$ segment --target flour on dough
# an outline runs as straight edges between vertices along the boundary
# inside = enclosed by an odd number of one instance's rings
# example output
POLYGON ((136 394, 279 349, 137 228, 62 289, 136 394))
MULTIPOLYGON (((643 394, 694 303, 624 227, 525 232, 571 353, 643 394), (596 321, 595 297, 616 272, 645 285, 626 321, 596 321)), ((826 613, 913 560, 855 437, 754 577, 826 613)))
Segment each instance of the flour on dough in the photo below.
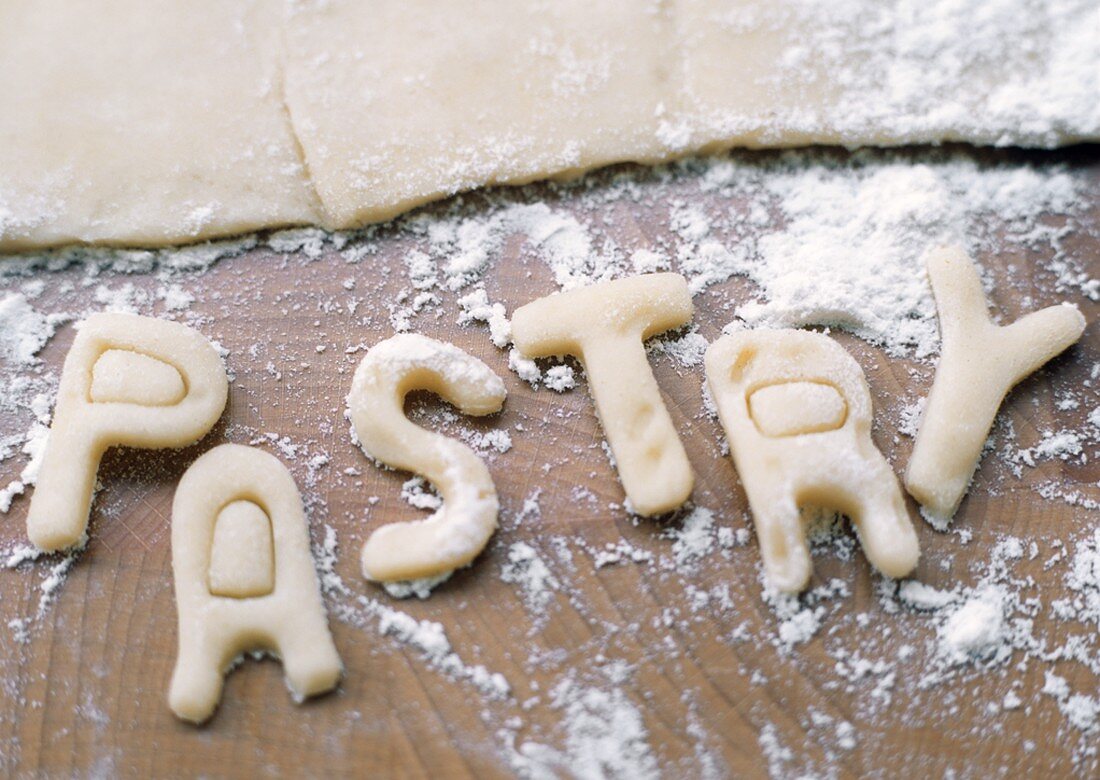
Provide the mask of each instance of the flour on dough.
POLYGON ((317 222, 321 217, 283 105, 280 63, 280 3, 276 0, 225 3, 212 0, 160 3, 120 0, 106 4, 42 0, 13 0, 0 4, 0 252, 75 242, 145 245, 185 242, 277 225, 317 222))
POLYGON ((298 7, 288 18, 287 103, 331 226, 346 226, 383 219, 428 200, 487 183, 519 183, 625 161, 645 162, 734 146, 769 147, 820 143, 853 146, 959 141, 1048 147, 1100 135, 1100 6, 1090 0, 1037 3, 1026 0, 991 0, 978 7, 955 0, 833 0, 674 0, 667 2, 564 0, 481 0, 447 4, 429 0, 382 0, 368 4, 337 0, 298 7))

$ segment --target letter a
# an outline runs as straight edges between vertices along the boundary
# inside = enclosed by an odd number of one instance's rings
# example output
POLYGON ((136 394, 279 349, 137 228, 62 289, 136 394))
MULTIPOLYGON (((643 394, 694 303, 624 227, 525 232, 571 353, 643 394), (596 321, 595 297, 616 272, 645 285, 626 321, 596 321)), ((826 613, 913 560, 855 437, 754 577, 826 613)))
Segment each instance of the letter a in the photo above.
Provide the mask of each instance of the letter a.
POLYGON ((292 476, 277 458, 258 449, 226 443, 199 458, 180 479, 172 507, 172 556, 179 625, 177 660, 169 692, 169 706, 179 718, 201 724, 214 713, 220 699, 225 672, 239 655, 250 650, 267 650, 281 658, 288 684, 297 701, 330 690, 336 685, 343 669, 327 624, 301 500, 292 476))

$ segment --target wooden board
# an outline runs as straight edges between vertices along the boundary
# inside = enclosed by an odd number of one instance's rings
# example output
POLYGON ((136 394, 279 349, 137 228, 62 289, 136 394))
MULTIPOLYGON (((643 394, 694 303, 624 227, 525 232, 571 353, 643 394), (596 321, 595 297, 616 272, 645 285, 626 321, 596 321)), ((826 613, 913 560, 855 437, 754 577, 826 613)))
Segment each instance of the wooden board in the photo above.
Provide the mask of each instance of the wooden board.
MULTIPOLYGON (((640 712, 652 751, 666 776, 797 774, 802 769, 835 776, 1066 775, 1096 770, 1072 757, 1098 738, 1068 726, 1052 697, 1040 695, 1045 668, 1056 668, 1075 691, 1095 693, 1098 679, 1080 663, 961 672, 955 681, 922 690, 916 683, 936 628, 918 613, 887 614, 863 555, 817 557, 814 584, 840 579, 852 594, 828 605, 822 627, 807 644, 783 653, 772 644, 778 618, 762 597, 756 541, 706 556, 692 573, 645 562, 594 567, 594 553, 621 541, 668 560, 677 519, 635 521, 615 507, 624 498, 607 458, 583 380, 572 393, 535 392, 508 371, 506 353, 492 346, 483 328, 455 326, 455 293, 443 293, 446 317, 418 316, 415 330, 455 342, 504 375, 510 394, 503 414, 487 420, 438 421, 439 403, 418 397, 410 406, 444 432, 509 430, 514 446, 488 459, 503 503, 502 528, 484 556, 424 601, 395 602, 358 575, 358 549, 373 527, 417 515, 399 496, 406 475, 375 468, 350 441, 343 403, 361 349, 392 333, 384 305, 408 284, 400 268, 408 236, 385 228, 370 237, 378 252, 353 266, 329 245, 318 259, 257 248, 217 263, 200 277, 179 280, 196 297, 187 316, 227 349, 234 377, 228 409, 211 436, 181 452, 111 451, 104 460, 88 546, 23 643, 0 625, 0 769, 22 776, 311 775, 484 778, 510 775, 509 743, 539 742, 562 748, 567 707, 554 707, 552 689, 564 680, 599 691, 619 690, 640 712), (461 660, 505 675, 514 696, 497 702, 428 664, 418 650, 379 633, 377 617, 330 621, 348 672, 338 692, 296 707, 287 695, 278 663, 248 661, 228 677, 220 711, 203 729, 177 722, 164 703, 176 648, 169 542, 170 505, 175 484, 194 457, 225 440, 258 444, 287 459, 305 497, 316 542, 330 525, 340 539, 336 571, 353 592, 442 625, 461 660), (500 575, 511 543, 522 540, 535 548, 561 583, 541 619, 500 575), (892 689, 876 674, 849 680, 836 674, 838 643, 894 665, 904 644, 916 648, 910 661, 896 663, 892 689), (692 591, 729 585, 729 604, 691 608, 692 591), (844 720, 855 726, 855 748, 839 747, 834 724, 844 720), (990 711, 1012 689, 1026 700, 1019 711, 990 711), (602 670, 618 659, 630 671, 613 687, 602 670), (516 520, 525 500, 536 493, 541 512, 516 520), (267 438, 287 436, 294 458, 267 438), (814 725, 813 712, 835 719, 833 726, 814 725), (353 314, 346 303, 353 296, 366 300, 353 314)), ((1045 604, 1065 594, 1064 567, 1044 570, 1054 540, 1078 539, 1096 524, 1097 512, 1036 494, 1053 479, 1092 500, 1100 499, 1100 461, 1090 455, 1085 463, 1050 460, 1016 475, 995 455, 984 464, 955 524, 973 537, 936 533, 913 512, 924 554, 916 576, 939 588, 972 583, 1004 533, 1038 541, 1043 554, 1018 565, 1045 604)), ((717 511, 720 526, 750 528, 745 498, 700 394, 702 372, 660 357, 653 367, 697 474, 696 503, 717 511)), ((1042 430, 1080 427, 1094 403, 1058 411, 1054 393, 1080 385, 1100 359, 1097 304, 1067 293, 1092 322, 1082 342, 1012 393, 1003 411, 1024 447, 1042 430)), ((899 410, 928 391, 931 365, 895 358, 843 332, 837 336, 866 369, 876 403, 876 441, 900 472, 913 441, 895 433, 899 410)), ((979 258, 999 282, 993 300, 1006 319, 1059 300, 1039 262, 1050 258, 1014 247, 979 258)), ((519 239, 505 243, 486 289, 509 310, 555 288, 548 271, 519 239)), ((97 283, 152 291, 164 283, 149 273, 93 279, 78 265, 49 274, 37 308, 69 311, 93 305, 97 283)), ((0 571, 0 624, 36 614, 43 579, 57 558, 0 571)), ((663 229, 644 200, 622 199, 606 229, 625 246, 659 243, 663 229)), ((712 341, 753 286, 737 277, 696 300, 699 331, 712 341)), ((1051 155, 975 155, 984 158, 1063 160, 1075 180, 1100 182, 1100 149, 1087 147, 1051 155)), ((1093 203, 1065 247, 1100 271, 1100 204, 1093 203)), ((25 496, 0 523, 0 542, 5 550, 24 540, 25 496)), ((41 353, 46 371, 58 371, 74 332, 65 325, 41 353)), ((533 186, 523 196, 571 209, 569 193, 533 186)), ((0 434, 25 430, 27 414, 0 414, 0 434)), ((22 460, 0 462, 0 487, 18 476, 22 460)), ((351 615, 356 598, 329 594, 330 607, 351 615)), ((1058 634, 1043 612, 1038 629, 1058 634)))

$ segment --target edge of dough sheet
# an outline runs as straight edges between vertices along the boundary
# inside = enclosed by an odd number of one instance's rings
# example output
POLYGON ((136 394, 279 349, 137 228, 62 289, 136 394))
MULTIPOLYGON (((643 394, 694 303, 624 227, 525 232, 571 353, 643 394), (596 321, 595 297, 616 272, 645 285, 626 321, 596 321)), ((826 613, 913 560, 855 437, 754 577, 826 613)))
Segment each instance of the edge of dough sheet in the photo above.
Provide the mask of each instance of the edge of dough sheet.
POLYGON ((969 9, 947 0, 928 0, 904 15, 891 4, 860 0, 839 4, 824 20, 816 6, 792 0, 668 0, 645 5, 629 0, 469 0, 381 0, 368 4, 337 0, 314 5, 257 0, 233 7, 206 0, 164 9, 126 0, 104 14, 64 0, 14 0, 0 9, 0 254, 77 243, 131 246, 179 244, 292 225, 345 229, 387 220, 426 203, 487 185, 520 185, 547 178, 566 179, 618 162, 654 163, 732 148, 784 148, 814 144, 848 147, 946 143, 1051 148, 1100 139, 1100 49, 1089 36, 1100 24, 1100 4, 1074 0, 974 19, 969 9))

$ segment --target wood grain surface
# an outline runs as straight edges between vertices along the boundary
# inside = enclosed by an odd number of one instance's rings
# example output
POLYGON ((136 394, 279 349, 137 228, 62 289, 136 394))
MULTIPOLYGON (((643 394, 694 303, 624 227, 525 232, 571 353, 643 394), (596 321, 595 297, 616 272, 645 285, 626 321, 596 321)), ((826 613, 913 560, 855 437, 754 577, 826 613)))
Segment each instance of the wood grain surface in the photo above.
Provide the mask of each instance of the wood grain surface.
MULTIPOLYGON (((372 528, 418 515, 399 496, 407 474, 377 469, 351 442, 343 401, 363 349, 392 333, 386 306, 407 285, 400 260, 410 247, 408 235, 384 226, 366 237, 378 251, 352 266, 330 244, 318 259, 257 247, 178 282, 196 298, 183 318, 226 347, 233 377, 228 408, 214 431, 195 446, 176 452, 112 450, 102 464, 87 548, 75 562, 51 607, 29 624, 26 642, 2 626, 37 612, 42 581, 56 557, 0 571, 0 771, 13 776, 356 776, 485 778, 512 775, 508 745, 532 741, 562 747, 564 712, 552 704, 551 689, 565 679, 611 691, 603 671, 619 660, 629 669, 617 687, 640 712, 660 771, 668 777, 790 775, 910 777, 1070 776, 1097 769, 1072 757, 1099 737, 1068 726, 1053 698, 1039 695, 1045 668, 1056 668, 1075 691, 1095 693, 1098 679, 1082 664, 1000 666, 922 690, 916 679, 936 629, 918 613, 888 614, 875 590, 877 579, 861 554, 817 556, 814 585, 839 577, 852 593, 829 607, 817 635, 791 652, 775 647, 776 616, 763 598, 756 541, 705 557, 693 571, 629 562, 595 568, 594 553, 622 541, 667 560, 672 543, 664 532, 683 519, 633 520, 619 506, 624 497, 607 457, 581 372, 572 392, 534 391, 507 369, 507 353, 494 347, 481 326, 456 326, 455 292, 442 292, 444 316, 419 315, 413 330, 453 342, 484 360, 504 377, 510 394, 502 414, 483 420, 440 420, 441 401, 418 396, 409 401, 413 415, 444 432, 508 430, 513 448, 486 456, 502 501, 502 527, 484 555, 423 601, 395 601, 358 575, 358 549, 372 528), (259 444, 287 461, 304 496, 315 542, 332 526, 340 542, 336 570, 353 595, 328 594, 332 629, 347 670, 339 691, 297 707, 286 693, 278 663, 247 661, 228 676, 220 710, 202 729, 176 721, 165 703, 177 640, 169 545, 170 505, 177 480, 196 456, 224 441, 259 444), (377 618, 354 607, 359 595, 441 624, 460 659, 505 675, 513 696, 496 702, 427 663, 419 651, 379 632, 377 618), (533 545, 561 583, 541 617, 500 574, 512 542, 533 545), (881 676, 849 681, 837 675, 837 645, 895 664, 896 685, 875 699, 881 676), (814 725, 811 712, 854 724, 857 746, 841 750, 832 730, 814 725), (691 608, 692 592, 729 585, 730 604, 691 608), (1015 711, 990 711, 1021 680, 1027 706, 1015 711), (516 520, 525 500, 537 491, 540 514, 516 520), (762 748, 762 733, 790 752, 785 756, 762 748), (906 643, 916 648, 912 659, 897 661, 906 643), (290 458, 269 433, 296 449, 290 458)), ((997 539, 1008 533, 1039 542, 1043 555, 1017 565, 1045 604, 1065 594, 1064 569, 1044 570, 1053 541, 1075 539, 1096 526, 1097 512, 1037 494, 1051 480, 1100 501, 1100 460, 1042 462, 1016 476, 996 453, 983 464, 950 534, 934 532, 909 504, 924 552, 916 577, 940 588, 973 583, 997 539)), ((994 305, 1005 319, 1066 298, 1080 305, 1091 324, 1081 342, 1012 392, 1003 409, 1022 447, 1034 444, 1040 430, 1080 427, 1094 403, 1058 411, 1054 393, 1080 387, 1100 359, 1097 303, 1053 290, 1044 255, 1013 246, 978 258, 995 279, 994 305)), ((701 396, 702 371, 656 355, 653 368, 696 473, 695 503, 715 510, 720 526, 750 528, 745 497, 701 396)), ((896 433, 900 410, 928 392, 932 364, 900 359, 843 332, 837 335, 867 372, 876 406, 875 440, 900 473, 913 441, 896 433)), ((505 243, 485 288, 509 310, 556 288, 550 274, 518 237, 505 243)), ((89 283, 85 266, 50 272, 37 309, 75 312, 94 307, 97 284, 153 290, 164 282, 156 274, 106 275, 89 283)), ((604 229, 624 247, 661 244, 665 227, 645 198, 616 202, 604 229)), ((696 298, 698 330, 710 341, 732 317, 730 304, 749 299, 753 285, 736 277, 696 298)), ((1079 181, 1100 182, 1100 149, 1084 147, 1052 154, 980 153, 999 160, 1063 162, 1079 181)), ((1092 203, 1064 247, 1100 272, 1100 204, 1092 203)), ((25 541, 26 495, 0 521, 0 542, 5 550, 25 541)), ((45 373, 58 371, 74 333, 66 324, 41 352, 45 373)), ((533 185, 515 196, 571 209, 570 190, 533 185)), ((26 430, 28 415, 0 412, 0 434, 26 430)), ((23 460, 0 462, 0 487, 18 476, 23 460)), ((1064 630, 1043 613, 1038 628, 1054 636, 1064 630)), ((597 183, 634 168, 594 175, 597 183)))

